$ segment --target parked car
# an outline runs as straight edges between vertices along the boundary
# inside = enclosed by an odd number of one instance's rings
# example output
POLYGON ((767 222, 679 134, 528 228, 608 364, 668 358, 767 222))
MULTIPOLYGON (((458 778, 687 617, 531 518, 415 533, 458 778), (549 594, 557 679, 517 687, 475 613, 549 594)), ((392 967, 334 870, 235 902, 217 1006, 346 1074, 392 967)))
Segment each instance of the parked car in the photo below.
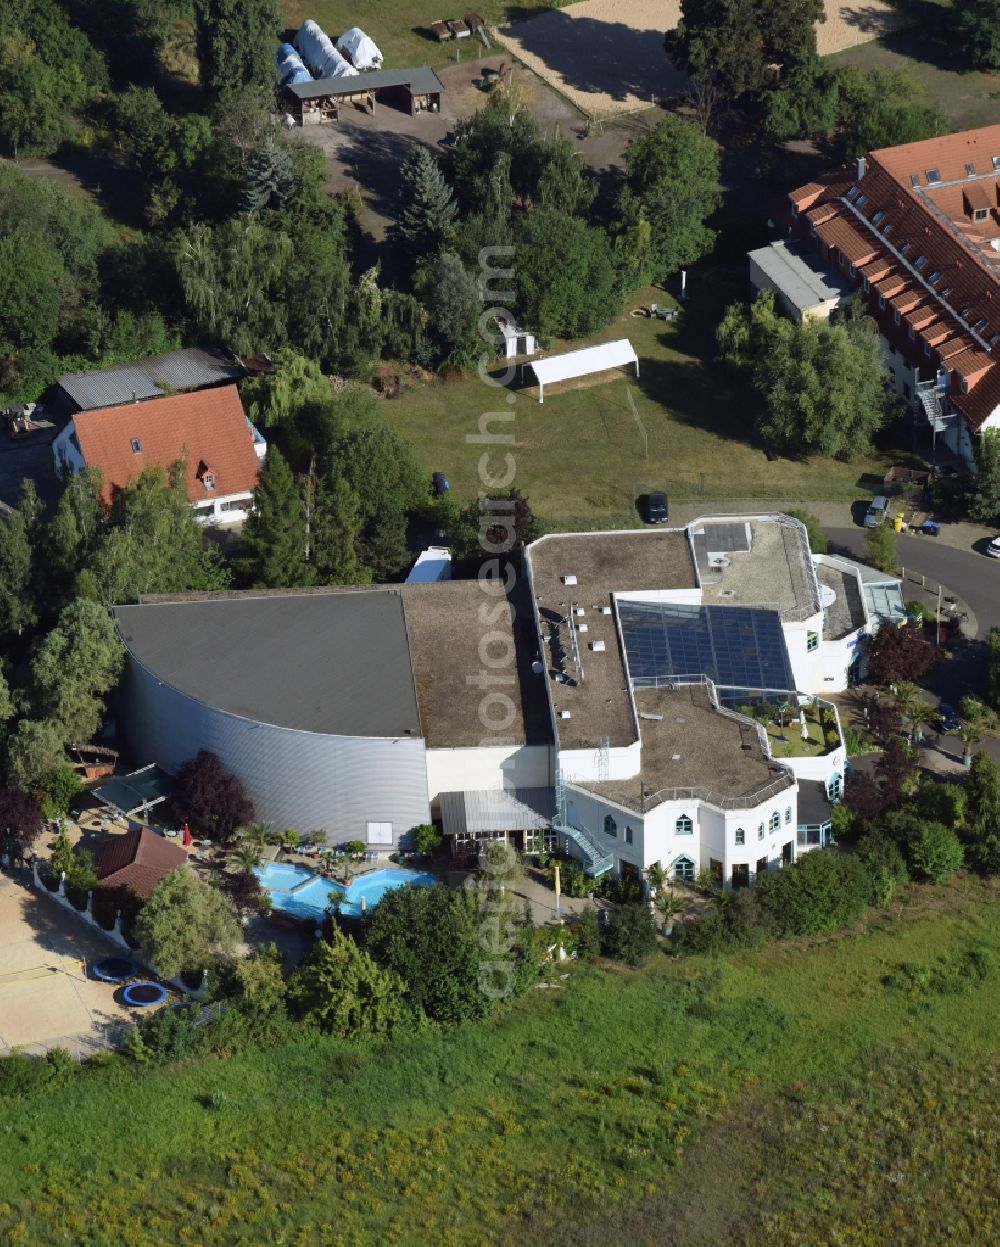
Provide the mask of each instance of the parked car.
POLYGON ((450 487, 449 481, 442 472, 437 471, 432 474, 432 485, 434 496, 440 496, 449 491, 450 487))
POLYGON ((939 730, 945 732, 952 731, 956 731, 961 727, 961 722, 954 708, 948 702, 940 702, 938 708, 938 722, 939 730))
POLYGON ((888 499, 884 496, 877 496, 872 501, 864 517, 863 526, 867 528, 873 528, 882 524, 886 519, 888 512, 888 499))
POLYGON ((996 558, 1000 558, 1000 536, 999 536, 990 541, 986 548, 986 553, 989 557, 996 558))
POLYGON ((668 501, 666 493, 655 491, 639 497, 639 512, 642 519, 648 524, 658 524, 666 522, 668 518, 668 501))

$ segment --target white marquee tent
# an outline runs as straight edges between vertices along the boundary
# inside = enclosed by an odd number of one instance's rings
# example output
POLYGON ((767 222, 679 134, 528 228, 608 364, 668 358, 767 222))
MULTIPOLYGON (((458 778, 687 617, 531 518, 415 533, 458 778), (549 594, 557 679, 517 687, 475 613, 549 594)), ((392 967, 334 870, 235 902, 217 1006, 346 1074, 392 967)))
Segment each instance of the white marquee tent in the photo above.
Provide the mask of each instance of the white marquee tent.
POLYGON ((359 70, 377 70, 382 68, 383 56, 375 43, 364 31, 357 27, 353 27, 344 33, 336 42, 336 49, 350 60, 353 66, 359 70))
POLYGON ((637 354, 628 339, 621 339, 542 359, 534 360, 524 366, 532 370, 539 384, 539 403, 544 402, 544 385, 595 374, 617 368, 634 365, 635 375, 639 376, 639 366, 637 354))
POLYGON ((355 75, 359 72, 343 57, 320 27, 313 20, 306 20, 295 37, 294 44, 307 66, 318 79, 323 80, 355 75))

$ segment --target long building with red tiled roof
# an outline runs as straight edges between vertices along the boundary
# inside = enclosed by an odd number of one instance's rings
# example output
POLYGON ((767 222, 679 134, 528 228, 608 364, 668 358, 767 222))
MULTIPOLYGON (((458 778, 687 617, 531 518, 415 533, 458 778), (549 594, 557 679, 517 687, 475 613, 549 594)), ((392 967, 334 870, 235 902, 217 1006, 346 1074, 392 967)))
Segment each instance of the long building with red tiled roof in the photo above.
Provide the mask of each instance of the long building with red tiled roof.
POLYGON ((876 151, 792 191, 787 198, 787 225, 806 252, 802 260, 837 274, 866 295, 869 313, 877 320, 896 390, 911 406, 917 420, 933 427, 952 451, 973 468, 975 437, 987 428, 1000 428, 1000 124, 876 151))
POLYGON ((58 472, 79 471, 89 465, 101 471, 105 501, 110 503, 116 493, 138 477, 147 466, 167 469, 179 459, 185 460, 187 494, 197 519, 212 522, 235 522, 246 518, 266 445, 245 415, 235 384, 76 413, 52 445, 58 472))

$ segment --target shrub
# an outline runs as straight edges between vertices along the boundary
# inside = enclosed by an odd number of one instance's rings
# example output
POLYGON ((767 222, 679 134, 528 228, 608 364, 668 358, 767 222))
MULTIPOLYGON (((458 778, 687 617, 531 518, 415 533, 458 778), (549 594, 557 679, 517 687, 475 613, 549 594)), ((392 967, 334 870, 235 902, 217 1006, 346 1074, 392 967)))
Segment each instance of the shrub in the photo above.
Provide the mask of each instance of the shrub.
POLYGON ((962 846, 955 832, 941 823, 931 822, 924 824, 910 846, 910 861, 915 871, 924 878, 936 883, 942 882, 963 865, 964 855, 962 846))
POLYGON ((806 528, 810 547, 813 554, 826 554, 828 550, 828 540, 820 520, 812 513, 802 510, 790 510, 785 513, 800 521, 806 528))
POLYGON ((619 904, 637 903, 645 900, 645 894, 642 881, 632 876, 624 875, 617 877, 610 875, 605 875, 599 882, 595 890, 596 894, 612 903, 619 904))
POLYGON ((762 909, 772 917, 779 932, 784 935, 808 935, 829 932, 856 920, 867 905, 871 887, 864 864, 855 855, 845 856, 820 849, 807 854, 783 870, 765 874, 757 883, 757 898, 762 909))
POLYGON ((600 928, 596 911, 589 907, 580 914, 578 919, 570 929, 574 937, 576 953, 580 959, 592 959, 600 953, 600 928))
POLYGON ((580 899, 589 896, 595 889, 594 880, 586 874, 581 865, 572 859, 559 859, 558 863, 554 860, 549 863, 549 870, 554 884, 556 863, 560 869, 560 884, 562 892, 567 896, 580 899))
POLYGON ((936 619, 935 612, 931 610, 921 602, 914 600, 905 604, 905 609, 907 617, 911 620, 917 621, 921 623, 934 623, 936 619))
POLYGON ((700 917, 686 920, 674 927, 674 949, 685 953, 714 952, 740 948, 752 949, 761 947, 777 936, 777 926, 772 916, 760 906, 755 890, 743 889, 737 891, 719 891, 714 894, 711 905, 705 909, 700 917))
POLYGON ((66 815, 74 798, 84 789, 78 773, 68 765, 62 765, 51 772, 39 783, 39 791, 41 811, 45 818, 56 819, 66 815))
POLYGON ((610 913, 608 921, 601 931, 601 950, 606 956, 625 961, 634 966, 639 965, 656 947, 656 928, 647 903, 618 904, 610 913))
POLYGON ((0 1098, 18 1098, 65 1080, 75 1069, 70 1052, 62 1048, 50 1049, 43 1057, 32 1056, 15 1050, 0 1058, 0 1098))
POLYGON ((192 1003, 163 1008, 138 1021, 126 1037, 125 1050, 137 1063, 148 1063, 187 1059, 205 1051, 205 1037, 201 1023, 202 1007, 192 1003))
POLYGON ((874 905, 886 904, 891 898, 897 886, 906 882, 909 877, 905 860, 897 845, 885 835, 873 833, 860 838, 856 847, 856 856, 864 864, 869 880, 868 903, 874 905))
POLYGON ((414 843, 417 852, 424 856, 431 856, 440 848, 442 841, 441 832, 432 824, 423 824, 415 827, 414 838, 414 843))

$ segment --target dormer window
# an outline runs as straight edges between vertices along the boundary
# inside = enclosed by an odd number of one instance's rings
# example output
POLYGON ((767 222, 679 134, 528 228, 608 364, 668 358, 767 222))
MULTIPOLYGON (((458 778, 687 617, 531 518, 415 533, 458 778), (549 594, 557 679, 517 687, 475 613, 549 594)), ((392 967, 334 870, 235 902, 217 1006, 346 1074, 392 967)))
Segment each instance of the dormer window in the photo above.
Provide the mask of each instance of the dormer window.
POLYGON ((926 170, 926 175, 928 183, 933 185, 941 181, 940 173, 937 168, 926 170))
POLYGON ((214 475, 210 472, 206 472, 203 476, 202 480, 205 488, 210 491, 215 489, 215 480, 214 475))
POLYGON ((979 223, 983 223, 987 221, 988 215, 988 209, 984 208, 976 208, 973 213, 973 221, 979 223))
POLYGON ((960 389, 963 394, 968 394, 969 390, 969 385, 967 377, 962 376, 959 381, 959 385, 960 389))
POLYGON ((133 454, 138 454, 142 452, 141 442, 139 438, 132 438, 130 443, 133 454))

